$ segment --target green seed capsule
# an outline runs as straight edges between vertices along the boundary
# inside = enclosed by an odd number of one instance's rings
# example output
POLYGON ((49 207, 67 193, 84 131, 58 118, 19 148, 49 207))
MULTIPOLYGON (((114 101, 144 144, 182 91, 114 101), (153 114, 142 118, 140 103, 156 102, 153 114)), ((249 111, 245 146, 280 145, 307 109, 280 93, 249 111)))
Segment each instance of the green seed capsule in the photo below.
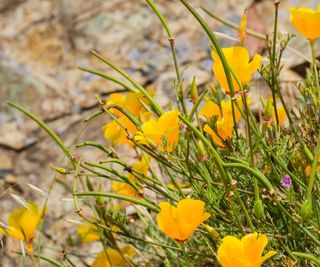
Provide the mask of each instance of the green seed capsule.
POLYGON ((194 105, 198 100, 198 89, 196 84, 195 77, 193 77, 193 79, 191 87, 191 100, 194 105))
POLYGON ((257 218, 261 220, 265 218, 265 216, 263 204, 261 200, 259 199, 260 200, 256 200, 254 204, 254 209, 253 207, 254 214, 257 218))
POLYGON ((313 199, 309 198, 305 200, 301 207, 300 214, 300 215, 304 221, 308 220, 312 215, 312 200, 313 199))

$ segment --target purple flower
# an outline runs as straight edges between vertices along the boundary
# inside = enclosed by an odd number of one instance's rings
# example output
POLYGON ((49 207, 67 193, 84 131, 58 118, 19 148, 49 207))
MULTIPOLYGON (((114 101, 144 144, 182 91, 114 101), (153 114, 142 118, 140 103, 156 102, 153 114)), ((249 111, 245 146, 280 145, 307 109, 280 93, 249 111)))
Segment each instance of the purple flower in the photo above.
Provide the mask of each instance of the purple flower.
POLYGON ((285 175, 281 180, 281 184, 287 188, 290 188, 291 184, 291 179, 289 175, 285 175))

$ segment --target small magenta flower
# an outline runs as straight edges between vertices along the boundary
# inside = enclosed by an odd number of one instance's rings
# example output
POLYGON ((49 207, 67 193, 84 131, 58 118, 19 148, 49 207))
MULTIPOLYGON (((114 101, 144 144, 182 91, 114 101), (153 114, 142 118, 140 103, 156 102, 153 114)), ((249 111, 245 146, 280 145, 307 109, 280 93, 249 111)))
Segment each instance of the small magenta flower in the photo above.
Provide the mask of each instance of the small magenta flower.
POLYGON ((287 188, 290 188, 291 184, 291 179, 289 175, 285 175, 281 180, 281 184, 287 188))

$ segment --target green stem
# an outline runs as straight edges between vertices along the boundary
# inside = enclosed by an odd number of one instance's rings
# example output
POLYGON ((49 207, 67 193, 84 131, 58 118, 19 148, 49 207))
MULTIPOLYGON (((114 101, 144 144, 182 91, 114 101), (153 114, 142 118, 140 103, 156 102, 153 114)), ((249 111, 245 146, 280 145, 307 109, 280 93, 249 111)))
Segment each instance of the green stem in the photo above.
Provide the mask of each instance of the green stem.
POLYGON ((298 252, 291 252, 293 255, 297 257, 306 259, 311 261, 317 265, 318 266, 320 266, 320 259, 315 256, 311 254, 304 253, 298 252))
POLYGON ((157 114, 160 116, 163 112, 162 108, 158 105, 150 94, 140 85, 129 76, 129 75, 109 61, 101 57, 96 51, 92 51, 92 54, 100 60, 106 64, 125 78, 140 92, 145 96, 153 107, 157 114))
MULTIPOLYGON (((202 7, 202 10, 206 13, 211 17, 225 25, 238 31, 240 27, 238 25, 226 20, 219 17, 208 10, 206 8, 202 7)), ((258 32, 248 29, 247 28, 246 33, 249 35, 258 39, 266 41, 266 36, 258 32)), ((304 59, 308 62, 311 62, 310 59, 303 54, 301 53, 297 50, 289 46, 287 46, 287 49, 291 51, 294 54, 304 59)))
POLYGON ((74 159, 71 153, 67 147, 65 146, 63 142, 55 132, 49 127, 40 119, 36 116, 30 112, 23 108, 19 105, 15 103, 8 101, 8 105, 20 111, 30 118, 40 126, 56 143, 62 150, 64 153, 69 159, 74 166, 74 159))
POLYGON ((223 163, 223 166, 226 168, 236 168, 241 169, 246 171, 252 175, 256 178, 269 190, 274 190, 272 185, 268 179, 259 171, 250 167, 250 166, 244 164, 238 163, 223 163))
POLYGON ((160 210, 161 209, 157 206, 152 204, 145 201, 140 200, 135 198, 113 193, 101 192, 74 192, 73 195, 76 196, 96 196, 109 197, 111 198, 123 200, 134 203, 135 204, 145 206, 145 207, 150 209, 153 211, 158 213, 160 210))
POLYGON ((316 85, 317 89, 318 97, 320 97, 320 91, 319 78, 318 71, 316 63, 316 59, 314 47, 314 40, 310 40, 309 43, 310 41, 311 52, 312 56, 312 60, 314 72, 316 85))
POLYGON ((274 109, 276 120, 277 127, 279 127, 279 118, 277 110, 276 99, 276 94, 275 85, 277 82, 276 71, 277 73, 276 66, 276 55, 277 37, 278 17, 278 7, 280 2, 279 1, 275 1, 274 3, 275 9, 275 15, 274 28, 273 35, 272 50, 272 54, 270 55, 270 59, 272 79, 272 83, 271 87, 273 102, 274 109))
POLYGON ((315 155, 313 161, 312 168, 309 181, 308 184, 306 199, 311 198, 312 191, 316 175, 318 164, 318 162, 320 154, 320 134, 319 134, 317 142, 316 150, 315 151, 315 155))
POLYGON ((138 90, 132 87, 124 82, 113 76, 108 75, 102 72, 85 68, 81 67, 79 67, 79 69, 88 73, 90 73, 98 76, 111 81, 117 84, 118 84, 129 91, 134 92, 138 92, 138 90))
POLYGON ((221 178, 226 188, 226 190, 228 189, 227 185, 231 180, 229 176, 225 170, 223 164, 223 162, 219 154, 218 153, 211 144, 201 132, 194 126, 188 121, 186 119, 179 115, 179 119, 183 121, 195 134, 208 148, 212 153, 214 160, 221 178))

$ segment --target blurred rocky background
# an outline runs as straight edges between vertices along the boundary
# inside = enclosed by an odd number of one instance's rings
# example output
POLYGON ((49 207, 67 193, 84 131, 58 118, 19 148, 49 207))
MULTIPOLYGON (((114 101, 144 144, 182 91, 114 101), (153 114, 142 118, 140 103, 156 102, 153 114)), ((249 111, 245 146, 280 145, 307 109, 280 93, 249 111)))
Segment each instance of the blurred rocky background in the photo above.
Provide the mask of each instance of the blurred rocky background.
MULTIPOLYGON (((94 140, 106 144, 100 127, 107 121, 107 117, 97 120, 84 131, 83 119, 97 109, 97 103, 94 93, 105 99, 110 93, 123 89, 118 86, 93 75, 81 71, 77 67, 87 67, 111 74, 112 70, 91 55, 90 50, 96 50, 134 77, 142 86, 154 86, 157 98, 165 106, 172 98, 174 90, 172 81, 175 75, 172 59, 165 32, 154 13, 143 0, 0 0, 0 220, 5 222, 10 210, 17 205, 10 196, 9 192, 22 196, 27 200, 35 198, 43 200, 35 191, 25 184, 29 182, 47 192, 55 174, 49 167, 61 164, 63 157, 62 153, 50 138, 33 122, 6 105, 7 100, 16 102, 40 117, 59 134, 66 144, 72 146, 72 151, 93 160, 97 160, 102 156, 91 150, 78 152, 72 145, 83 140, 94 140), (82 129, 82 135, 75 139, 82 129)), ((178 60, 187 84, 195 74, 198 84, 204 84, 213 81, 212 64, 208 39, 199 25, 178 0, 158 0, 155 1, 167 19, 175 38, 178 60)), ((222 18, 238 24, 244 9, 248 8, 248 27, 264 34, 272 34, 273 20, 273 1, 267 0, 190 0, 189 3, 202 14, 214 31, 221 32, 236 38, 237 32, 209 17, 200 7, 203 7, 222 18)), ((65 219, 67 214, 73 217, 72 202, 62 200, 67 196, 65 187, 60 184, 54 185, 49 204, 44 232, 45 239, 51 240, 49 244, 56 249, 55 254, 64 248, 67 235, 73 233, 65 219), (64 230, 65 236, 57 236, 55 232, 64 230)), ((280 20, 279 30, 284 33, 294 31, 289 21, 289 10, 292 5, 300 6, 315 7, 318 1, 288 1, 281 1, 279 14, 280 20)), ((285 70, 283 79, 291 81, 300 79, 304 71, 296 71, 298 66, 305 66, 306 61, 288 52, 284 58, 285 70)), ((13 246, 8 239, 3 238, 4 248, 0 260, 0 266, 16 266, 16 261, 10 251, 13 246)), ((302 38, 295 38, 290 45, 309 58, 308 42, 302 38)), ((263 51, 264 42, 250 37, 245 44, 252 54, 263 51)), ((232 41, 221 38, 222 46, 232 45, 232 41)), ((62 182, 68 186, 69 179, 62 182)))

